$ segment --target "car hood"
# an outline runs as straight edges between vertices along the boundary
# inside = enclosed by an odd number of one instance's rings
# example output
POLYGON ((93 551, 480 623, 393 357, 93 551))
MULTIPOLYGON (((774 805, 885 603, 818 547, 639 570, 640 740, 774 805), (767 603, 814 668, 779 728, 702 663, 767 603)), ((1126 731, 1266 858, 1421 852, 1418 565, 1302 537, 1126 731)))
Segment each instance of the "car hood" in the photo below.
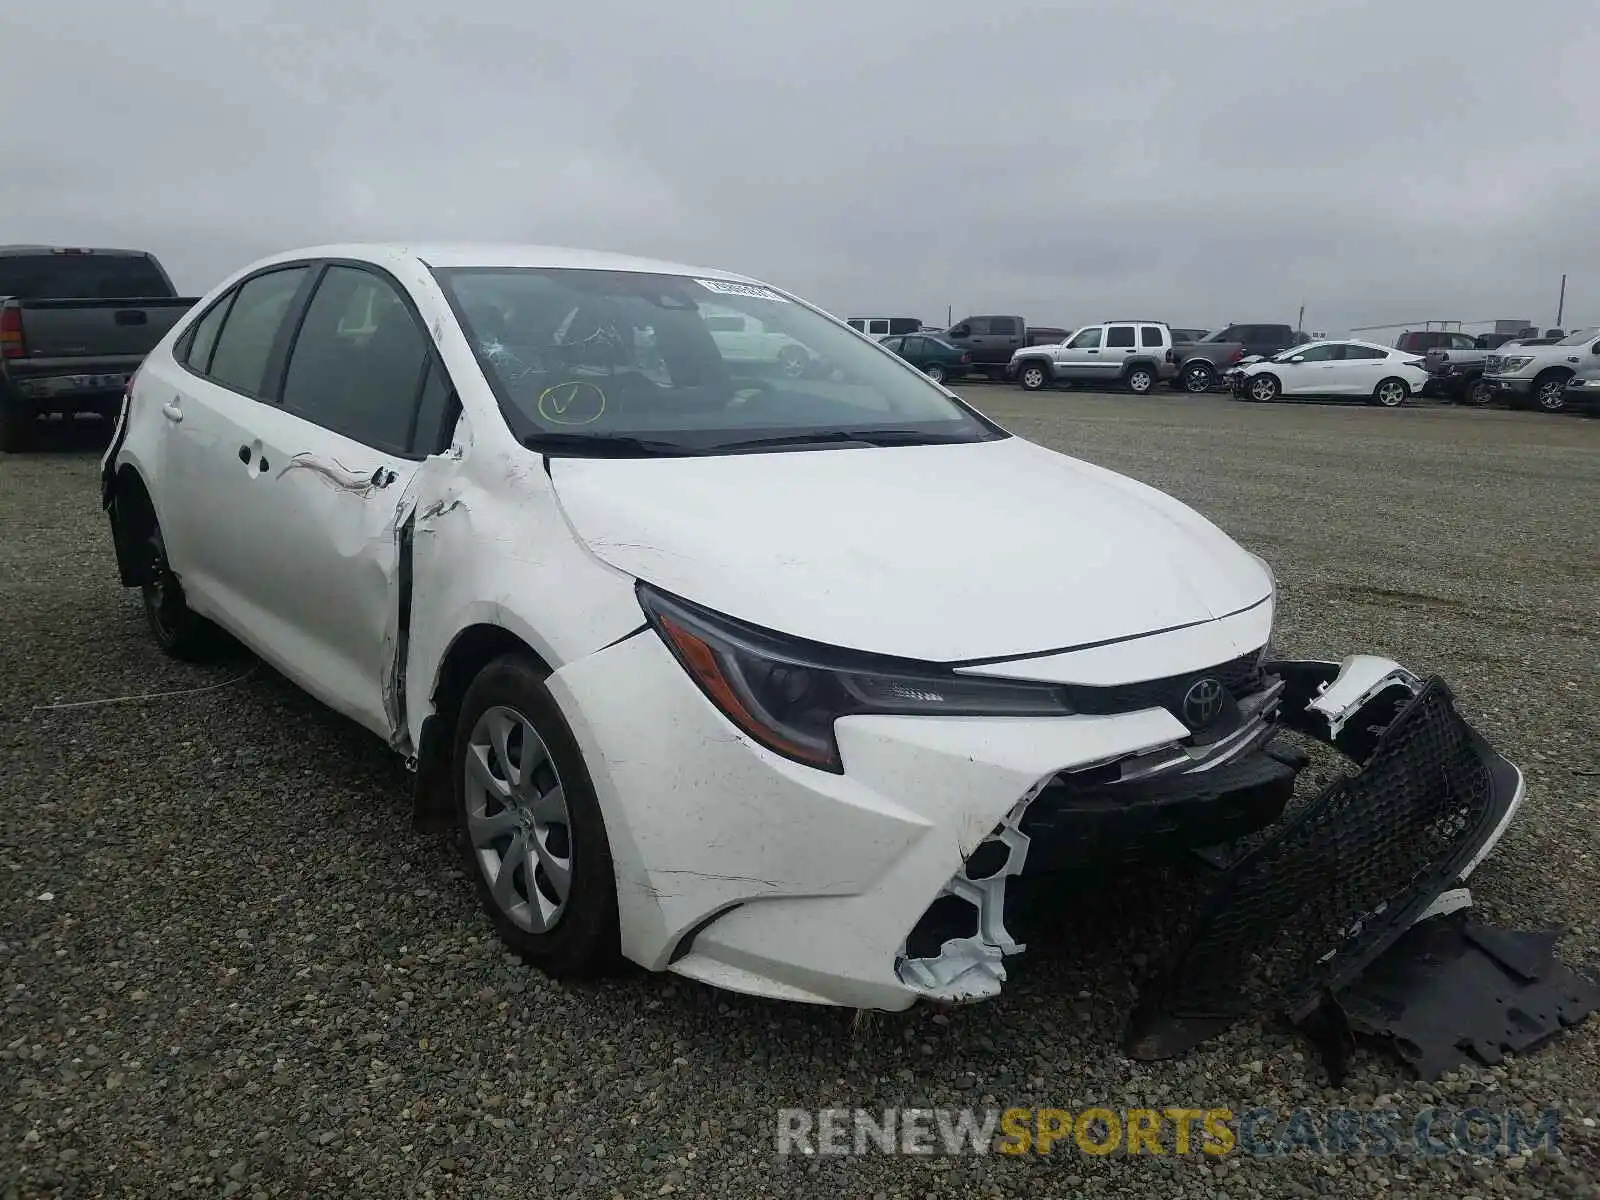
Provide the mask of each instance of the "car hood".
POLYGON ((1014 437, 984 443, 645 459, 553 458, 549 468, 559 500, 577 536, 607 564, 684 598, 769 629, 833 645, 929 661, 954 662, 1087 646, 1200 623, 1252 607, 1271 595, 1271 580, 1263 565, 1203 517, 1171 497, 1127 478, 1014 437))

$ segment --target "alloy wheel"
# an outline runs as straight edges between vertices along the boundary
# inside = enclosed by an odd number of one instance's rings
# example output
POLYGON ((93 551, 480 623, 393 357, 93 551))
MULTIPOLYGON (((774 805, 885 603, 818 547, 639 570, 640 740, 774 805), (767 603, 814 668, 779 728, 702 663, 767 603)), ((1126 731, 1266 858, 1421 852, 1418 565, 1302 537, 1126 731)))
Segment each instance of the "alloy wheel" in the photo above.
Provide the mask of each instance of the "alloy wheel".
POLYGON ((1562 379, 1551 379, 1543 382, 1539 387, 1537 395, 1539 407, 1546 412, 1559 412, 1565 405, 1566 380, 1562 379))
POLYGON ((938 364, 930 364, 925 369, 926 375, 932 380, 937 383, 943 383, 945 376, 944 368, 938 364))
POLYGON ((1406 397, 1406 390, 1403 384, 1394 380, 1389 380, 1380 384, 1376 393, 1379 404, 1386 407, 1396 407, 1402 404, 1406 397))
POLYGON ((465 781, 468 834, 475 858, 498 908, 519 928, 537 934, 553 930, 566 911, 574 867, 571 821, 561 780, 547 746, 527 717, 509 707, 498 706, 487 709, 477 720, 469 737, 465 781))
POLYGON ((1044 381, 1044 373, 1041 367, 1029 366, 1023 369, 1021 375, 1021 381, 1024 387, 1030 390, 1036 390, 1043 387, 1044 381))
POLYGON ((1251 382, 1249 392, 1253 399, 1263 402, 1274 400, 1278 391, 1274 382, 1268 378, 1260 378, 1251 382))
POLYGON ((1212 385, 1212 372, 1204 366, 1194 366, 1185 370, 1183 380, 1184 386, 1187 391, 1194 394, 1199 394, 1209 391, 1212 385))

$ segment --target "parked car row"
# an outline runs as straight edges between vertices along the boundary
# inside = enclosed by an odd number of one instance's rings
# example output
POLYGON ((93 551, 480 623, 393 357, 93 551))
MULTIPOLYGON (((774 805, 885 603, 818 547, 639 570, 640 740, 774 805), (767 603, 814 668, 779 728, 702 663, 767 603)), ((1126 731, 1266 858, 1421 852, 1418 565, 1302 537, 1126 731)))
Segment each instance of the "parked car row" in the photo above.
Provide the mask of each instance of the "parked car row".
POLYGON ((1268 401, 1284 398, 1363 398, 1381 407, 1397 407, 1418 396, 1438 397, 1479 406, 1501 398, 1513 406, 1560 412, 1587 396, 1582 387, 1570 387, 1591 354, 1600 355, 1600 328, 1519 338, 1434 331, 1406 332, 1391 347, 1356 338, 1312 338, 1286 324, 1231 324, 1215 332, 1174 327, 1156 319, 1119 319, 1088 324, 1053 341, 1041 340, 1048 330, 1027 326, 1021 317, 971 317, 941 333, 926 331, 878 340, 942 382, 979 374, 994 378, 998 356, 1010 349, 1001 375, 1032 392, 1060 385, 1122 388, 1143 395, 1162 385, 1197 394, 1222 389, 1241 399, 1268 401))

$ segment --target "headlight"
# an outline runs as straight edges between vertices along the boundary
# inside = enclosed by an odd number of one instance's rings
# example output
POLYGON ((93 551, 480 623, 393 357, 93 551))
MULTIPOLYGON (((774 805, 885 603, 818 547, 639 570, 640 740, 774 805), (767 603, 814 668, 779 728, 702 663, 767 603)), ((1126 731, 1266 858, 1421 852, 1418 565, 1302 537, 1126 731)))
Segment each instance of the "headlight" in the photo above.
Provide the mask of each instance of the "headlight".
POLYGON ((933 666, 827 647, 760 629, 667 595, 641 582, 636 591, 648 620, 704 694, 737 727, 771 751, 807 765, 838 773, 843 771, 833 727, 839 717, 858 714, 1028 716, 1063 716, 1073 711, 1057 686, 963 676, 933 666))
POLYGON ((1503 369, 1512 371, 1519 370, 1528 365, 1532 360, 1532 356, 1517 356, 1503 359, 1503 369))

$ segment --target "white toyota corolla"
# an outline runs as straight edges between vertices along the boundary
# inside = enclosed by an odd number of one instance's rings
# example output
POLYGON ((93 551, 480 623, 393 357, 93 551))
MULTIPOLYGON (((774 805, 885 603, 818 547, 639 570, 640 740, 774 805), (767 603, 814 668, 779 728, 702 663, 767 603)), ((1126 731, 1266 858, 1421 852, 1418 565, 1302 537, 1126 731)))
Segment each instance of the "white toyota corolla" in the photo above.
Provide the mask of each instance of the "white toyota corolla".
MULTIPOLYGON (((1303 761, 1274 741, 1285 720, 1321 715, 1332 738, 1379 694, 1425 700, 1423 683, 1386 660, 1276 665, 1268 656, 1276 589, 1268 567, 1188 507, 1149 487, 1009 434, 903 360, 793 295, 739 275, 544 247, 344 246, 304 249, 255 263, 212 290, 139 369, 102 467, 122 583, 141 588, 155 638, 179 657, 207 653, 220 626, 313 696, 385 739, 416 772, 419 819, 452 818, 484 908, 509 946, 555 975, 595 972, 622 957, 728 988, 790 999, 899 1010, 921 997, 968 999, 994 994, 1018 945, 1005 926, 1006 883, 1022 873, 1218 844, 1278 821, 1303 761), (705 316, 734 311, 804 347, 802 372, 724 356, 705 316)), ((1435 862, 1447 882, 1471 869, 1521 795, 1520 775, 1489 790, 1483 836, 1435 862)), ((1448 751, 1498 769, 1491 750, 1448 751)))

